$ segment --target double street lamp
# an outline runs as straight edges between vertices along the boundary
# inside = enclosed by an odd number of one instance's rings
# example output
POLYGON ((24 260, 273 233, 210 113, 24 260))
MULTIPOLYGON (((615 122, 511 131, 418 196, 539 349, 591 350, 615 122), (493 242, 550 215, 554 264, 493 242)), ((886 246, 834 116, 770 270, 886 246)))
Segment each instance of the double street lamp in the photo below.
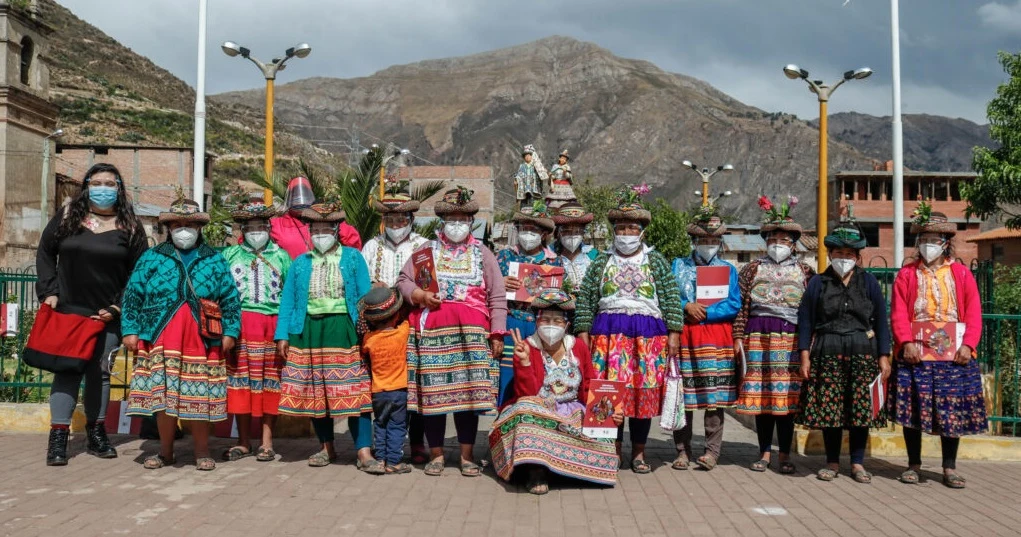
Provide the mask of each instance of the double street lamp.
POLYGON ((864 67, 851 71, 845 72, 842 79, 831 85, 824 84, 822 80, 813 80, 809 78, 809 72, 793 64, 789 64, 783 68, 784 75, 793 80, 801 79, 806 81, 812 93, 816 94, 819 104, 819 133, 820 131, 818 188, 817 203, 818 207, 817 226, 818 248, 818 272, 822 273, 827 267, 827 252, 822 240, 827 232, 828 202, 827 195, 828 167, 827 142, 827 104, 830 97, 836 89, 848 80, 860 80, 869 77, 873 72, 870 68, 864 67))
MULTIPOLYGON (((285 64, 291 57, 304 58, 311 53, 311 47, 306 43, 299 44, 286 50, 283 58, 275 58, 268 64, 261 61, 251 55, 249 49, 231 41, 226 41, 220 46, 224 53, 231 57, 240 56, 253 62, 261 71, 266 81, 266 113, 265 160, 264 169, 268 187, 273 181, 273 116, 274 82, 277 72, 285 68, 285 64)), ((268 206, 273 205, 273 192, 271 188, 266 188, 264 192, 264 203, 268 206)))
POLYGON ((730 164, 719 165, 714 171, 707 168, 700 168, 688 160, 683 160, 682 165, 693 170, 701 176, 702 180, 702 189, 701 193, 702 199, 702 206, 709 206, 709 179, 718 172, 731 172, 735 168, 730 164))

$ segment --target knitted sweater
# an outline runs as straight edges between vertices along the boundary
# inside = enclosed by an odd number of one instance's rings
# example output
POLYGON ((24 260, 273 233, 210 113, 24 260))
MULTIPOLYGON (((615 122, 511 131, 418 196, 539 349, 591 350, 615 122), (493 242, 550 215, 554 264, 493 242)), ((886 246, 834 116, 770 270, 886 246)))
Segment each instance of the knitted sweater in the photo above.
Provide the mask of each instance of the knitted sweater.
MULTIPOLYGON (((274 340, 288 340, 290 334, 300 334, 304 327, 304 322, 308 308, 309 288, 312 270, 312 255, 306 252, 294 260, 290 267, 284 287, 274 340)), ((344 246, 341 251, 340 271, 344 282, 344 298, 347 304, 347 309, 353 323, 357 325, 358 318, 357 303, 370 290, 370 284, 367 267, 359 250, 344 246)))
MULTIPOLYGON (((649 250, 647 254, 656 289, 659 306, 668 329, 672 332, 681 332, 683 328, 683 313, 680 303, 680 292, 669 262, 657 251, 649 250)), ((602 295, 602 278, 610 257, 609 253, 604 252, 599 254, 587 271, 577 297, 575 324, 575 333, 590 332, 602 295)))
POLYGON ((197 247, 196 258, 185 268, 174 245, 169 242, 164 242, 145 252, 138 261, 125 289, 123 301, 122 335, 136 335, 143 341, 155 341, 180 307, 187 301, 197 321, 199 305, 187 282, 186 269, 198 297, 212 300, 218 303, 222 311, 223 332, 225 336, 238 337, 240 329, 241 304, 235 283, 226 260, 216 251, 204 244, 197 247))

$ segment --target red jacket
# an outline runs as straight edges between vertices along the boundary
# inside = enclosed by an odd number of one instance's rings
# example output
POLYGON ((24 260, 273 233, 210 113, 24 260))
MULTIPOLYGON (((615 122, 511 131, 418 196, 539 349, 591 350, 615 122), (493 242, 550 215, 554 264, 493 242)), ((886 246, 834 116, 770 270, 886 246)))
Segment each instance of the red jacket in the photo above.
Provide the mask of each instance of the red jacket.
MULTIPOLYGON (((904 267, 898 272, 893 287, 893 295, 891 299, 891 327, 897 350, 906 343, 913 341, 911 326, 914 314, 914 305, 917 298, 918 288, 917 269, 922 261, 917 261, 904 267)), ((973 350, 977 349, 982 330, 982 320, 981 301, 976 282, 970 270, 963 264, 955 262, 950 266, 955 283, 959 321, 964 323, 966 328, 963 343, 973 350)))
MULTIPOLYGON (((308 231, 308 227, 306 223, 288 213, 272 219, 271 239, 279 246, 289 253, 292 259, 296 259, 300 255, 309 251, 311 242, 308 231)), ((360 237, 356 229, 345 222, 341 222, 339 228, 339 240, 343 246, 347 246, 361 250, 362 244, 360 237)))
MULTIPOLYGON (((519 362, 515 360, 514 365, 514 377, 512 383, 513 390, 512 397, 505 402, 504 407, 511 405, 520 397, 531 396, 536 396, 543 385, 545 376, 545 367, 540 349, 533 347, 529 341, 530 357, 530 363, 528 367, 521 366, 519 362)), ((582 378, 578 393, 578 399, 582 404, 586 404, 590 380, 597 378, 589 349, 582 340, 569 335, 565 337, 565 345, 573 339, 573 355, 578 360, 582 378)))

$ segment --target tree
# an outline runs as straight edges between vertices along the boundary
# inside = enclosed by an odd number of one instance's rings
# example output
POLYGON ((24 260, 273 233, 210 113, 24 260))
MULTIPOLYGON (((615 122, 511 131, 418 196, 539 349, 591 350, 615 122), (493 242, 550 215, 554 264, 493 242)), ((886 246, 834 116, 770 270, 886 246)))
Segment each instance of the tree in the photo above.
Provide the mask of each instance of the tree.
POLYGON ((689 255, 691 251, 690 238, 687 233, 687 228, 690 218, 687 213, 675 209, 662 198, 658 198, 646 206, 652 215, 652 221, 645 231, 645 241, 648 245, 652 246, 669 261, 689 255))
POLYGON ((608 226, 607 215, 608 211, 616 206, 616 199, 617 187, 610 185, 595 185, 592 180, 592 176, 587 176, 584 180, 573 185, 573 189, 577 198, 579 203, 589 212, 595 216, 593 223, 595 227, 604 227, 608 226))
POLYGON ((973 151, 973 167, 979 177, 971 183, 961 183, 962 196, 968 201, 966 215, 984 218, 1000 216, 1008 228, 1021 228, 1021 212, 1017 208, 1021 203, 1021 105, 1021 55, 1001 51, 997 54, 1000 63, 1010 80, 998 86, 996 94, 987 107, 987 114, 990 124, 990 137, 1001 145, 997 148, 976 147, 973 151))

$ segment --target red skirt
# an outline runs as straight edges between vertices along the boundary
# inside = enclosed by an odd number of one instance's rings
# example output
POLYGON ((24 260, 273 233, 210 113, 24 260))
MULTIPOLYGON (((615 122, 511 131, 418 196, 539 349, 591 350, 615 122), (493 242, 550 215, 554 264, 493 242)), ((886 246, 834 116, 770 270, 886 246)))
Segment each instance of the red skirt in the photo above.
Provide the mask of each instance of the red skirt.
POLYGON ((227 411, 232 414, 250 414, 256 417, 264 415, 277 415, 280 396, 280 376, 282 361, 276 358, 274 335, 278 316, 244 311, 241 318, 241 334, 236 347, 235 356, 227 361, 227 411))

